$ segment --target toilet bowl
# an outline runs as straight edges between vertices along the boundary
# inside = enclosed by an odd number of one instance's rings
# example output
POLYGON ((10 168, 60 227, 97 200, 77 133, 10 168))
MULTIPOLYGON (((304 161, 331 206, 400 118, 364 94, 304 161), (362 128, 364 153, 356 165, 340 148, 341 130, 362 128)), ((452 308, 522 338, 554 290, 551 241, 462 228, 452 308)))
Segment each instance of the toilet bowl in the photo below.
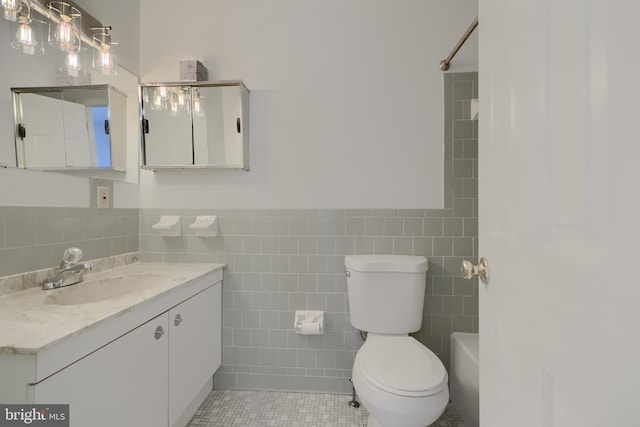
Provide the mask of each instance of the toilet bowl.
POLYGON ((368 332, 367 339, 356 354, 352 374, 353 385, 363 405, 369 413, 368 427, 425 427, 437 420, 446 407, 449 398, 448 375, 444 366, 437 356, 425 346, 407 334, 421 329, 428 263, 425 257, 417 256, 383 255, 350 255, 345 258, 351 324, 357 329, 368 332))
POLYGON ((425 427, 437 420, 444 410, 449 400, 448 375, 442 363, 434 353, 414 339, 408 336, 368 334, 367 339, 356 355, 352 375, 353 384, 362 403, 369 413, 368 427, 425 427))

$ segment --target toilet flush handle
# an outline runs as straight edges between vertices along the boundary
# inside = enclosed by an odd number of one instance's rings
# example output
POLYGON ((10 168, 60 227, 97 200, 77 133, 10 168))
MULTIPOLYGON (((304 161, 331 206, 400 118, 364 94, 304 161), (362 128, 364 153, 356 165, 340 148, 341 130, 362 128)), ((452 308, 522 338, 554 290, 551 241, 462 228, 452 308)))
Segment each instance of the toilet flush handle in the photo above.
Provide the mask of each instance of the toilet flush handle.
POLYGON ((475 276, 479 276, 483 284, 487 284, 489 280, 489 271, 488 262, 484 257, 479 259, 479 264, 475 266, 468 260, 463 260, 461 268, 461 272, 464 279, 471 279, 475 276))
POLYGON ((351 272, 347 270, 345 270, 345 273, 346 277, 350 278, 351 276, 351 272))

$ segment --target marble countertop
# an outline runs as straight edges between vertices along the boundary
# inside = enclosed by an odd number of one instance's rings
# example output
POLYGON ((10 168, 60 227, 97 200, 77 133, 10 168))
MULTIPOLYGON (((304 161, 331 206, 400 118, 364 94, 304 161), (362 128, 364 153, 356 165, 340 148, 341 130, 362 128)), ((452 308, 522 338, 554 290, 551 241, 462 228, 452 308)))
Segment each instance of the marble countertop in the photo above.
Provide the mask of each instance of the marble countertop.
POLYGON ((224 264, 138 263, 137 263, 98 272, 85 274, 83 282, 68 287, 45 291, 38 287, 6 295, 0 296, 0 353, 27 354, 37 353, 46 347, 77 333, 98 323, 132 309, 137 305, 156 297, 173 292, 195 280, 210 273, 224 268, 224 264), (121 293, 111 298, 94 302, 66 305, 51 303, 63 292, 83 291, 80 287, 89 286, 99 286, 102 281, 115 279, 122 281, 126 278, 132 278, 127 284, 134 288, 129 292, 121 293))

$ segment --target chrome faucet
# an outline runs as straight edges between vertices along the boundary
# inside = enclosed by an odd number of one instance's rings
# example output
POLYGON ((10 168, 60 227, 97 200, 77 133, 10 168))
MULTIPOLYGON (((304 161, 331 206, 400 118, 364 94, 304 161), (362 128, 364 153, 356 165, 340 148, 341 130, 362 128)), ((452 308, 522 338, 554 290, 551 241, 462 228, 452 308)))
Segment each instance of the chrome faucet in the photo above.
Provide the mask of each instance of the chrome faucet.
POLYGON ((62 262, 59 267, 59 271, 52 281, 43 283, 42 287, 44 290, 48 290, 72 285, 83 281, 84 273, 92 270, 94 265, 90 262, 79 263, 83 255, 82 250, 75 247, 71 247, 64 251, 62 262))

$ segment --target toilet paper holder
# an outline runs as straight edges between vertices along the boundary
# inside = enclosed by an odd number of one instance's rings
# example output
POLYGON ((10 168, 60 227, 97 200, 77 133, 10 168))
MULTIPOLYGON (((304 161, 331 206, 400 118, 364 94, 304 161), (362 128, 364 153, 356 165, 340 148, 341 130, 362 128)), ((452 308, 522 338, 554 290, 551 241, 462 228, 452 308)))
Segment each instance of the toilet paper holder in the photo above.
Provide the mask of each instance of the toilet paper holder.
POLYGON ((306 310, 304 311, 295 311, 294 320, 294 329, 297 334, 306 335, 322 335, 324 332, 324 311, 312 311, 306 310))

